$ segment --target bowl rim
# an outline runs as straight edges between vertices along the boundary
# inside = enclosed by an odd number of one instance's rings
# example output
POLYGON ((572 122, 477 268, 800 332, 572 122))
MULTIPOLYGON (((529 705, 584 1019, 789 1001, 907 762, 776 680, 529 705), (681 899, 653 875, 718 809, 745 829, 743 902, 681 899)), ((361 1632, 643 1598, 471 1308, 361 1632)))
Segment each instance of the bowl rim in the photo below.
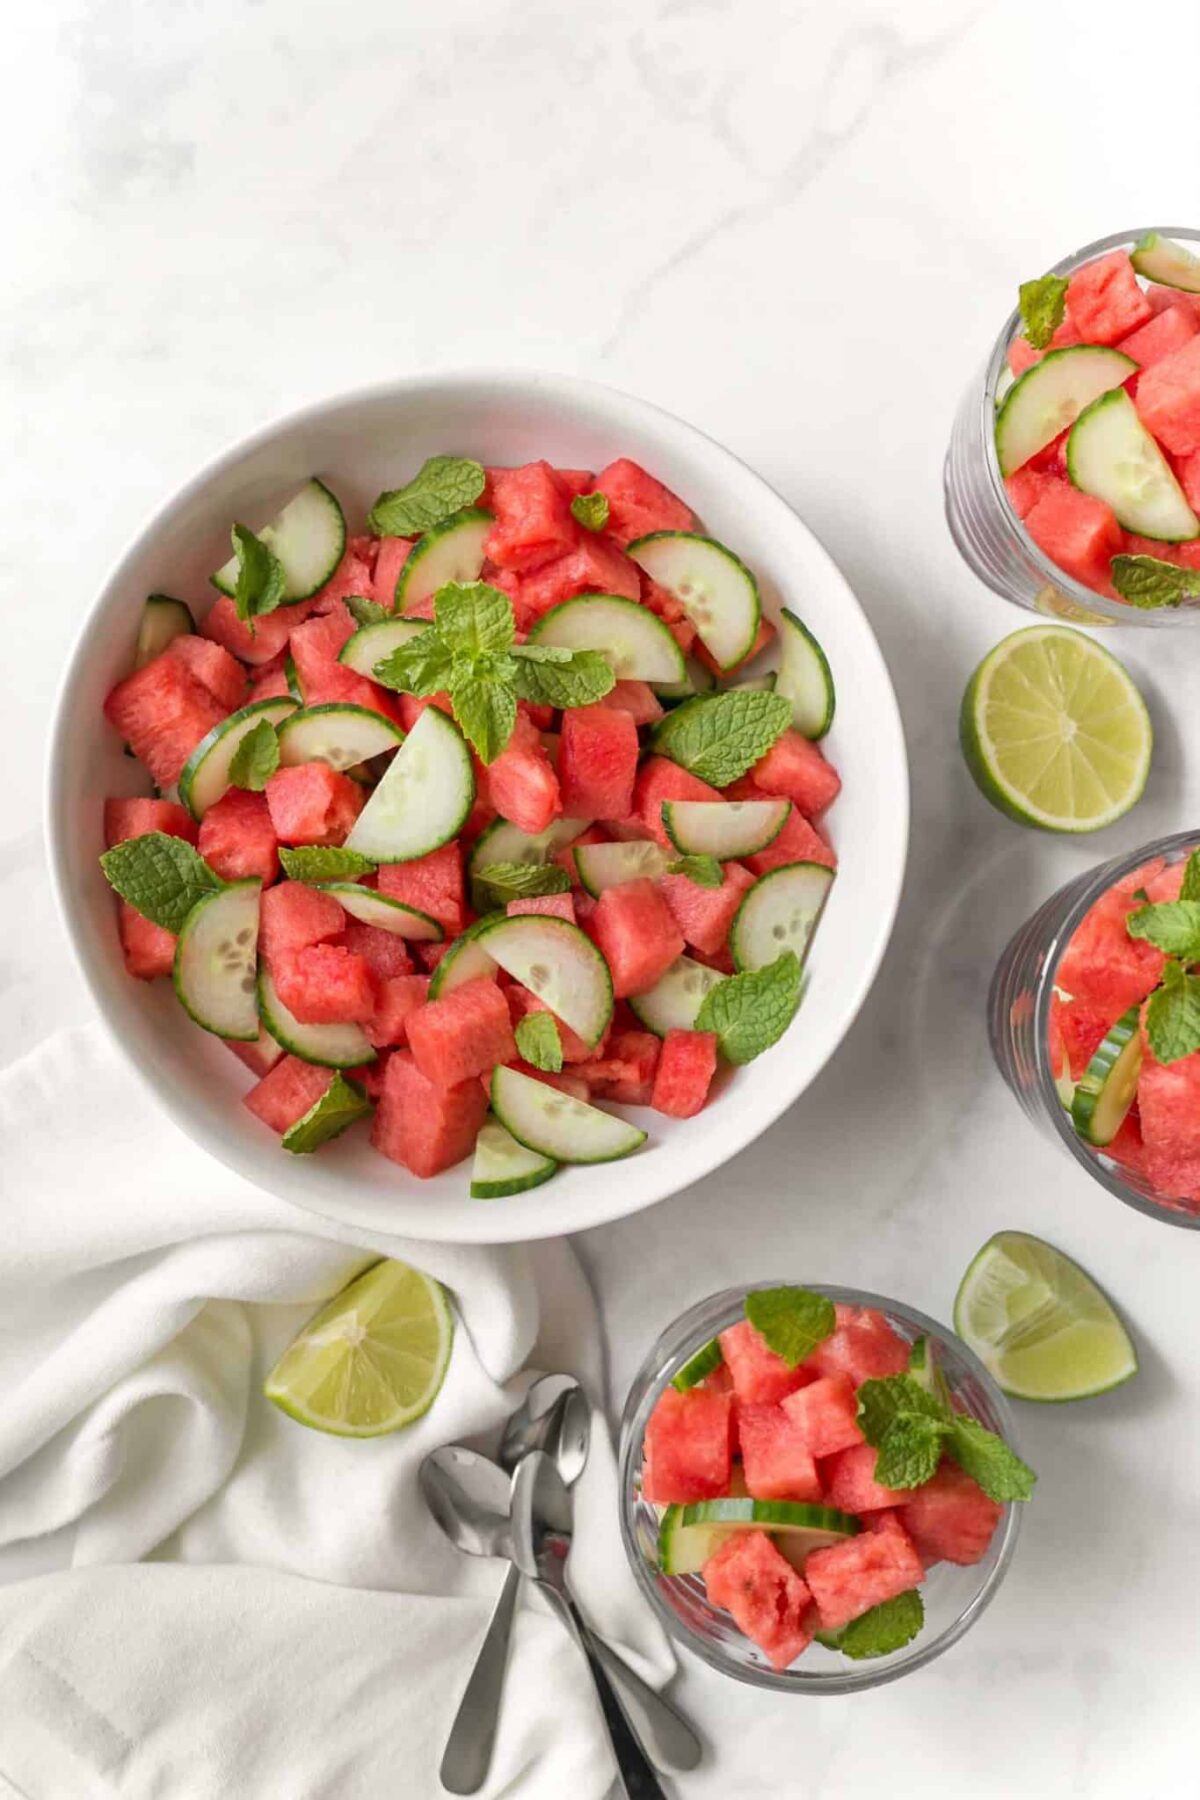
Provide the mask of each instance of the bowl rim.
MULTIPOLYGON (((51 890, 76 965, 99 1015, 127 1065, 184 1134, 237 1175, 318 1217, 350 1225, 346 1212, 322 1209, 302 1191, 291 1191, 283 1165, 279 1182, 268 1184, 244 1168, 235 1144, 194 1122, 167 1082, 146 1066, 112 1019, 65 854, 65 833, 55 828, 67 801, 62 744, 72 728, 70 697, 89 659, 93 622, 148 545, 186 503, 200 497, 208 484, 245 458, 341 409, 410 401, 426 395, 509 391, 515 398, 535 390, 573 408, 602 413, 618 410, 630 423, 670 436, 681 454, 698 453, 723 459, 785 511, 793 527, 806 536, 826 581, 841 591, 845 607, 857 615, 866 655, 875 659, 877 682, 875 715, 898 749, 890 805, 898 854, 874 898, 872 939, 842 1006, 840 1023, 810 1083, 837 1050, 870 992, 891 939, 907 869, 911 808, 907 748, 896 691, 872 625, 849 583, 819 537, 783 496, 741 457, 706 432, 663 407, 606 383, 536 368, 478 366, 427 371, 328 393, 275 417, 216 452, 191 477, 167 495, 113 563, 82 614, 53 699, 44 773, 43 816, 51 890)), ((715 1172, 769 1128, 804 1092, 781 1080, 743 1093, 736 1127, 710 1147, 701 1167, 676 1153, 668 1165, 675 1173, 639 1185, 632 1200, 620 1181, 587 1206, 562 1209, 569 1216, 524 1219, 519 1212, 480 1208, 478 1228, 441 1218, 436 1208, 418 1222, 383 1217, 370 1230, 433 1242, 489 1244, 533 1241, 610 1223, 652 1206, 715 1172)))

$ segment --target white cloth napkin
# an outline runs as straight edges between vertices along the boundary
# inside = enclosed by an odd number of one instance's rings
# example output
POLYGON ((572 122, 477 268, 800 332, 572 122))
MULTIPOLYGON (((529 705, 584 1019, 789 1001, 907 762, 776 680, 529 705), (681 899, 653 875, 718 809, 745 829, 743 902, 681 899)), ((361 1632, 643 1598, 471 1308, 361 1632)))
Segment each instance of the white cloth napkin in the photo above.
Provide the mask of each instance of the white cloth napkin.
MULTIPOLYGON (((456 1554, 441 1536, 420 1499, 415 1472, 428 1449, 454 1439, 489 1448, 534 1368, 573 1370, 598 1398, 602 1374, 594 1301, 566 1243, 487 1248, 439 1247, 327 1223, 257 1190, 196 1150, 163 1116, 95 1027, 60 1034, 0 1076, 0 1775, 21 1799, 360 1800, 436 1796, 439 1754, 504 1567, 456 1554), (341 1440, 298 1427, 261 1398, 261 1378, 317 1305, 382 1253, 424 1267, 452 1291, 460 1316, 450 1370, 433 1410, 408 1430, 376 1441, 341 1440)), ((602 1800, 612 1768, 585 1674, 558 1622, 535 1603, 521 1609, 488 1794, 602 1800)), ((598 1417, 589 1467, 577 1491, 576 1587, 595 1624, 653 1680, 670 1674, 670 1652, 633 1585, 619 1542, 612 1449, 598 1417)))

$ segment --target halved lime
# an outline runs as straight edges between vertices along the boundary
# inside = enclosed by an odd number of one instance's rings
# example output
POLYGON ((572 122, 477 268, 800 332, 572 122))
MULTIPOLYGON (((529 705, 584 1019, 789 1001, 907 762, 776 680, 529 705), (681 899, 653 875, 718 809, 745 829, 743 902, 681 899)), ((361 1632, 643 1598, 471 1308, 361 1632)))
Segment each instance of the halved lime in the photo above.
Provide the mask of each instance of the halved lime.
POLYGON ((1004 639, 977 667, 965 691, 960 714, 960 739, 966 763, 981 792, 996 808, 1025 825, 1061 832, 1088 832, 1106 826, 1127 812, 1142 795, 1151 761, 1154 734, 1145 704, 1129 675, 1113 655, 1077 631, 1048 624, 1019 631, 1004 639))
POLYGON ((429 1409, 441 1386, 449 1360, 453 1336, 453 1319, 444 1293, 438 1282, 398 1261, 382 1261, 366 1271, 324 1307, 294 1341, 269 1374, 263 1389, 267 1398, 300 1423, 335 1435, 373 1438, 412 1423, 429 1409))
POLYGON ((1017 1230, 995 1234, 974 1258, 962 1280, 954 1304, 954 1326, 959 1335, 980 1358, 1004 1392, 1015 1398, 1058 1403, 1100 1394, 1130 1379, 1138 1370, 1136 1350, 1119 1317, 1101 1290, 1075 1262, 1041 1239, 1017 1230))

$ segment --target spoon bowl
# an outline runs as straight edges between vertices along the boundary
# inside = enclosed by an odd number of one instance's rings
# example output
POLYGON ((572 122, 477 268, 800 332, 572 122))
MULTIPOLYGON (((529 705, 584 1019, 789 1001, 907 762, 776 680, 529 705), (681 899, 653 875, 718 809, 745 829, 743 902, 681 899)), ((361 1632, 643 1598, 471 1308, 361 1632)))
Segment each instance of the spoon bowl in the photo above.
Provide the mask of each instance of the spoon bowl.
POLYGON ((511 1556, 510 1483, 503 1471, 490 1459, 462 1446, 448 1444, 433 1451, 424 1460, 419 1471, 419 1481, 424 1499, 443 1533, 457 1549, 469 1555, 493 1557, 511 1556))
POLYGON ((575 1377, 563 1374, 548 1374, 535 1380, 505 1426, 497 1456, 501 1466, 511 1475, 524 1457, 535 1451, 545 1452, 555 1463, 563 1480, 571 1486, 583 1471, 590 1444, 591 1415, 587 1399, 575 1377))

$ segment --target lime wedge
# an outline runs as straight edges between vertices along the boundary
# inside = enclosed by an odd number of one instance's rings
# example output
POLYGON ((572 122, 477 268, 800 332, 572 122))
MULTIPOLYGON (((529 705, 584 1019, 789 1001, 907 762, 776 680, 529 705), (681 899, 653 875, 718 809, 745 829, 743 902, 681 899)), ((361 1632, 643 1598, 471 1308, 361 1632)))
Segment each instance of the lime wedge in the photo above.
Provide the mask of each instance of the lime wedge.
POLYGON ((335 1435, 374 1438, 409 1424, 428 1411, 441 1386, 450 1357, 454 1322, 442 1287, 426 1275, 397 1261, 382 1261, 355 1280, 320 1311, 279 1360, 263 1385, 266 1397, 300 1423, 335 1435))
POLYGON ((1110 1302, 1086 1273, 1067 1256, 1033 1235, 1009 1230, 994 1235, 974 1258, 961 1282, 954 1304, 954 1327, 1009 1396, 1036 1401, 1061 1402, 1098 1395, 1130 1379, 1139 1369, 1134 1345, 1110 1302))
POLYGON ((1028 628, 1008 636, 979 664, 966 688, 960 714, 960 739, 966 763, 981 792, 997 809, 1026 825, 1059 832, 1088 832, 1106 826, 1127 812, 1142 795, 1151 762, 1153 731, 1145 703, 1123 666, 1105 649, 1075 630, 1048 625, 1028 628))

